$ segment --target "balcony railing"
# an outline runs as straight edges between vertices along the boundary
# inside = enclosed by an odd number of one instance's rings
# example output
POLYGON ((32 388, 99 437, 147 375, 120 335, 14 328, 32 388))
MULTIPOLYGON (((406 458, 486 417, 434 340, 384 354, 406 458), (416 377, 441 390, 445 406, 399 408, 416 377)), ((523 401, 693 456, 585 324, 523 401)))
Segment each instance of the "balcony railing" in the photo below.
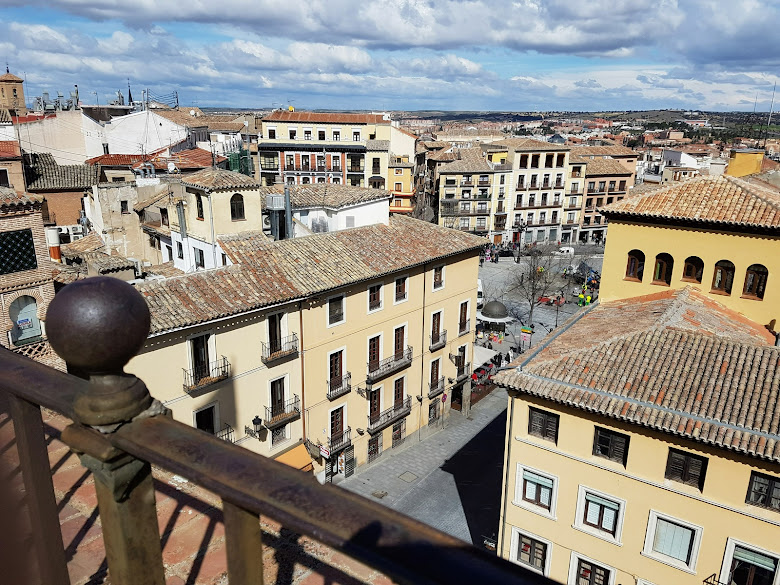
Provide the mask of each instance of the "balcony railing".
POLYGON ((347 166, 347 172, 356 173, 360 173, 364 172, 364 168, 365 168, 363 164, 350 164, 348 165, 347 166))
POLYGON ((434 334, 430 336, 430 341, 429 350, 432 352, 442 348, 446 345, 447 334, 447 330, 442 330, 440 333, 434 334))
POLYGON ((341 435, 330 436, 328 439, 328 447, 331 458, 336 453, 350 446, 351 444, 351 428, 347 427, 345 431, 341 435))
POLYGON ((444 375, 437 380, 433 381, 429 383, 429 391, 428 395, 429 399, 433 398, 437 396, 443 392, 445 387, 445 380, 444 375))
POLYGON ((275 429, 290 423, 300 417, 300 398, 295 394, 292 399, 285 402, 265 407, 265 413, 264 426, 270 430, 275 429))
POLYGON ((327 381, 327 398, 332 401, 350 392, 351 390, 351 373, 347 372, 345 376, 332 378, 327 381))
POLYGON ((490 186, 490 180, 484 180, 480 179, 477 183, 478 186, 481 187, 485 187, 490 186))
POLYGON ((189 394, 225 379, 229 377, 230 373, 230 365, 226 357, 222 356, 219 360, 204 364, 199 365, 192 368, 183 370, 184 376, 183 390, 189 394))
MULTIPOLYGON (((127 311, 116 309, 138 292, 125 290, 70 292, 66 286, 49 306, 48 336, 61 340, 57 347, 65 359, 78 367, 89 380, 69 375, 0 348, 0 392, 8 394, 18 449, 18 469, 26 492, 25 507, 36 521, 29 537, 33 558, 42 583, 61 585, 70 582, 43 427, 41 407, 74 421, 60 435, 70 447, 87 454, 91 463, 79 483, 94 478, 101 530, 110 546, 101 547, 112 582, 162 585, 167 577, 163 561, 151 466, 179 476, 215 494, 217 521, 223 520, 229 583, 263 583, 263 559, 270 556, 258 519, 261 515, 340 554, 344 554, 387 576, 390 581, 439 584, 465 582, 487 585, 555 585, 551 581, 374 502, 331 485, 322 485, 306 474, 264 456, 205 434, 170 417, 150 395, 141 381, 121 369, 148 335, 142 319, 129 320, 127 311), (106 297, 96 305, 101 317, 92 322, 83 318, 83 307, 95 310, 95 298, 106 297), (121 334, 91 323, 122 323, 121 334), (366 535, 382 535, 379 541, 366 535)), ((3 575, 23 574, 31 563, 27 556, 7 556, 3 575)), ((16 510, 0 506, 0 526, 14 526, 16 510)), ((307 566, 314 559, 301 549, 291 560, 307 566)), ((4 475, 0 488, 7 494, 15 485, 4 475)), ((139 295, 130 301, 147 310, 139 295)), ((206 563, 219 552, 205 551, 206 563)), ((186 553, 197 553, 197 542, 186 553)), ((339 570, 326 566, 329 575, 339 570)))
POLYGON ((460 186, 473 186, 474 183, 473 180, 469 179, 465 179, 460 181, 460 186))
POLYGON ((458 366, 457 365, 456 383, 459 383, 465 380, 470 374, 470 361, 463 364, 458 366))
POLYGON ((292 335, 275 340, 268 343, 261 342, 261 359, 263 363, 267 363, 298 355, 298 339, 297 334, 293 333, 292 335))
POLYGON ((221 430, 216 432, 215 435, 218 438, 226 441, 230 443, 235 443, 234 429, 229 425, 225 424, 221 430))
POLYGON ((407 396, 402 402, 374 415, 369 415, 368 420, 368 426, 367 430, 369 434, 373 435, 393 424, 399 420, 409 415, 411 411, 411 396, 407 396))
POLYGON ((412 347, 408 346, 405 350, 402 350, 387 358, 380 361, 368 361, 368 371, 366 380, 369 384, 377 381, 393 373, 410 366, 412 361, 413 353, 412 347))
POLYGON ((465 321, 460 321, 459 324, 459 336, 463 335, 469 332, 470 330, 470 319, 466 319, 465 321))

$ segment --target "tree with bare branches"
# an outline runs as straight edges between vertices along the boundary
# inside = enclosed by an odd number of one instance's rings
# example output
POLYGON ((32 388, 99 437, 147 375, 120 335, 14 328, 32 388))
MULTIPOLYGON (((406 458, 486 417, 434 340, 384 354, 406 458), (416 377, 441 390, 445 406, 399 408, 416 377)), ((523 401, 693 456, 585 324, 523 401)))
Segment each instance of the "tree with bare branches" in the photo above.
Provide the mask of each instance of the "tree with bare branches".
POLYGON ((520 257, 510 283, 508 292, 512 292, 520 301, 520 306, 514 315, 522 323, 533 324, 534 310, 548 298, 555 298, 559 295, 565 296, 566 282, 562 274, 564 268, 570 263, 571 259, 553 254, 557 247, 539 246, 531 249, 530 255, 520 257))

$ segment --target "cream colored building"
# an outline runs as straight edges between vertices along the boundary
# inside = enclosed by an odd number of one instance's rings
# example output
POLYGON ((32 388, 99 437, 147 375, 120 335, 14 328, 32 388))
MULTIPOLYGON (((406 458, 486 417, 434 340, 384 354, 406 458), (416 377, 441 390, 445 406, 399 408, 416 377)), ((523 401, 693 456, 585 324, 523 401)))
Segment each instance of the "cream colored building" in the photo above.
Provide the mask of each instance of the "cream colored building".
POLYGON ((777 413, 780 348, 774 346, 774 337, 765 328, 693 289, 665 289, 643 297, 607 301, 571 319, 532 355, 524 356, 494 378, 509 394, 504 479, 498 545, 501 557, 568 585, 685 584, 769 585, 780 581, 780 428, 777 413))
POLYGON ((172 409, 175 418, 267 455, 281 458, 299 467, 313 466, 323 480, 346 474, 413 435, 430 433, 448 417, 452 395, 469 382, 475 312, 478 253, 484 240, 401 216, 393 216, 388 223, 274 242, 255 231, 219 240, 233 265, 138 285, 152 311, 152 332, 146 346, 127 368, 147 380, 151 393, 172 409))
POLYGON ((262 135, 258 140, 258 156, 260 161, 261 183, 267 187, 279 181, 289 184, 329 183, 391 190, 391 178, 388 173, 388 165, 398 156, 414 156, 416 137, 400 128, 387 114, 322 113, 282 110, 273 112, 262 119, 262 135))
POLYGON ((486 236, 495 228, 490 224, 493 217, 493 187, 494 174, 492 166, 485 158, 480 147, 456 150, 454 160, 442 164, 438 172, 439 182, 438 213, 439 225, 486 236))
POLYGON ((639 193, 605 207, 600 211, 609 221, 609 235, 603 263, 600 296, 602 301, 652 294, 664 289, 691 286, 747 318, 777 331, 780 318, 780 285, 775 281, 780 269, 780 193, 769 185, 725 176, 700 177, 639 193))

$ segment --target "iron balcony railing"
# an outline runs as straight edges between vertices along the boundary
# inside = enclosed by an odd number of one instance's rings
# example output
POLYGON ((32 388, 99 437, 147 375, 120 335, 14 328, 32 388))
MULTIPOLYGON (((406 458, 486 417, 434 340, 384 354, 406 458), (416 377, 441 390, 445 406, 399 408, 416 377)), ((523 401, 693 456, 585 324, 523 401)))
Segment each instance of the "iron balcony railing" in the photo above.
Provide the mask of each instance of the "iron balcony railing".
POLYGON ((347 372, 344 376, 340 377, 330 378, 327 383, 327 398, 332 401, 350 392, 351 390, 351 373, 347 372))
POLYGON ((261 359, 263 363, 267 363, 293 356, 298 355, 298 339, 297 334, 293 333, 291 335, 268 342, 261 342, 261 359))
MULTIPOLYGON (((315 478, 269 458, 202 432, 167 415, 166 409, 150 396, 142 380, 123 372, 123 366, 145 342, 149 325, 146 303, 134 289, 118 280, 105 277, 81 280, 62 289, 49 306, 46 331, 59 354, 88 380, 73 376, 0 348, 0 392, 8 395, 18 453, 18 475, 0 477, 1 493, 11 493, 20 477, 24 484, 26 509, 35 522, 29 536, 34 563, 41 582, 51 585, 70 584, 40 407, 73 420, 61 433, 61 440, 80 453, 86 466, 83 483, 93 470, 101 530, 105 542, 105 562, 113 584, 164 585, 166 579, 151 470, 151 466, 179 476, 213 493, 220 502, 214 508, 224 522, 228 580, 232 583, 263 583, 266 540, 258 518, 261 514, 291 532, 311 538, 385 575, 389 581, 430 585, 464 582, 486 585, 555 585, 552 581, 365 498, 332 485, 321 485, 315 478), (100 323, 119 323, 122 328, 105 328, 100 323), (86 319, 87 311, 99 313, 96 319, 86 319)), ((24 574, 31 564, 26 554, 6 557, 3 575, 24 574)), ((12 527, 18 510, 0 505, 0 526, 12 527)), ((311 563, 303 548, 293 562, 311 563)), ((205 551, 206 561, 218 552, 205 551)), ((330 579, 336 569, 326 565, 330 579)))
POLYGON ((384 429, 410 414, 411 410, 411 396, 407 396, 403 401, 385 410, 374 415, 369 415, 368 420, 368 426, 367 430, 370 435, 374 435, 384 429))
POLYGON ((469 376, 470 372, 470 362, 466 362, 457 366, 456 383, 459 383, 463 381, 469 376))
POLYGON ((295 394, 292 399, 285 402, 282 402, 265 407, 265 418, 263 422, 264 426, 271 430, 275 429, 290 423, 300 417, 300 398, 295 394))
POLYGON ((223 428, 215 433, 215 436, 230 443, 235 443, 234 431, 232 427, 228 424, 224 424, 223 428))
POLYGON ((413 352, 412 347, 408 346, 405 350, 396 351, 393 355, 380 361, 369 361, 367 365, 368 369, 366 381, 369 385, 393 373, 410 366, 412 362, 413 352))
POLYGON ((469 332, 470 330, 470 319, 466 319, 465 321, 460 321, 459 324, 459 336, 463 335, 469 332))
POLYGON ((185 392, 189 394, 204 388, 229 377, 230 373, 230 364, 224 355, 220 359, 206 364, 201 364, 189 369, 183 369, 184 377, 183 387, 185 392))
POLYGON ((437 396, 443 392, 445 387, 445 379, 443 375, 437 380, 433 381, 429 383, 429 391, 428 395, 429 399, 433 398, 437 396))
POLYGON ((347 427, 345 431, 341 434, 328 437, 328 448, 332 459, 334 453, 338 452, 350 446, 351 444, 351 428, 347 427))
POLYGON ((432 352, 442 348, 446 345, 447 339, 447 333, 446 329, 438 333, 432 334, 430 337, 430 341, 429 350, 432 352))

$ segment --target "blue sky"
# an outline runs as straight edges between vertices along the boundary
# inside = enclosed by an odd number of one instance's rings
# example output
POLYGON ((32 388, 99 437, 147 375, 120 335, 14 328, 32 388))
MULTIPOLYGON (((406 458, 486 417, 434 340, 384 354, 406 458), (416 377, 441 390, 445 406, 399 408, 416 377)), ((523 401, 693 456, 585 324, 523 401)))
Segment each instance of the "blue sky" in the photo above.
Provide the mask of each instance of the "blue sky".
POLYGON ((178 91, 181 105, 260 108, 291 104, 299 108, 396 110, 412 109, 528 111, 675 108, 714 110, 752 110, 757 98, 759 110, 769 110, 773 85, 780 74, 780 52, 773 49, 773 38, 780 25, 780 3, 774 0, 587 0, 369 0, 205 1, 138 0, 131 2, 82 0, 0 1, 0 56, 15 74, 26 77, 28 99, 45 91, 69 93, 77 83, 83 101, 106 103, 119 89, 126 93, 128 77, 137 100, 145 87, 158 95, 178 91))

